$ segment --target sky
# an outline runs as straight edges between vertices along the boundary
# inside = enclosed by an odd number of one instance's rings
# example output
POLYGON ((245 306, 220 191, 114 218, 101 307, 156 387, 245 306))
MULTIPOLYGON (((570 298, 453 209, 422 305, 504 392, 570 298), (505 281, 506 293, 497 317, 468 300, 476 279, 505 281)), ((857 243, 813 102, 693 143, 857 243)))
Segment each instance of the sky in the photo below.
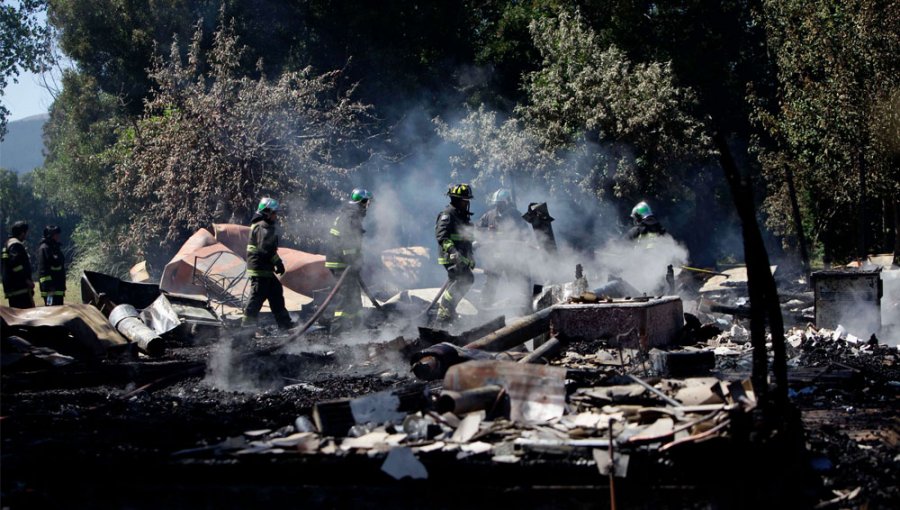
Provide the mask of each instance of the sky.
POLYGON ((43 87, 40 75, 24 72, 18 76, 18 83, 13 83, 11 79, 8 83, 1 101, 10 110, 9 121, 13 121, 47 112, 53 101, 53 97, 47 89, 43 87))
MULTIPOLYGON (((16 77, 18 83, 13 82, 13 76, 8 77, 6 87, 0 100, 8 109, 10 113, 8 120, 13 121, 40 114, 47 113, 53 101, 53 96, 44 86, 40 75, 28 72, 23 72, 16 77)), ((61 72, 55 67, 51 73, 55 79, 55 86, 59 88, 61 72)), ((61 67, 66 68, 72 66, 71 60, 61 55, 61 67)), ((46 13, 38 12, 35 17, 38 23, 46 23, 46 13)))

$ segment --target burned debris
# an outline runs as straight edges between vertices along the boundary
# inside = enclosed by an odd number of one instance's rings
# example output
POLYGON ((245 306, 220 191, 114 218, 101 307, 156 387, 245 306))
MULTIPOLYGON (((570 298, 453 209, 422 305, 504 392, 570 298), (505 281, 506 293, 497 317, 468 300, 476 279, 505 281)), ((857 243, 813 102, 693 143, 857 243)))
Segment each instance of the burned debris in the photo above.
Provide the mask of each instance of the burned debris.
MULTIPOLYGON (((237 312, 247 295, 239 229, 217 224, 215 237, 196 234, 162 277, 162 284, 128 282, 100 273, 84 272, 81 304, 28 310, 0 309, 3 322, 4 412, 13 438, 30 438, 31 425, 86 424, 109 419, 164 424, 171 419, 183 429, 171 440, 161 437, 134 448, 153 459, 160 473, 175 466, 193 471, 215 466, 252 479, 260 465, 298 469, 315 485, 347 468, 380 484, 409 479, 437 488, 459 466, 476 473, 494 473, 497 488, 544 482, 609 494, 611 505, 648 502, 640 487, 688 486, 694 497, 731 507, 742 498, 760 502, 732 477, 772 488, 772 476, 793 477, 792 487, 773 489, 786 503, 827 507, 887 502, 898 496, 872 473, 896 461, 896 394, 900 378, 897 348, 882 341, 857 324, 828 322, 850 297, 869 314, 884 294, 879 271, 814 274, 811 288, 786 280, 780 305, 786 317, 799 316, 784 333, 789 406, 775 420, 754 378, 759 350, 750 337, 746 269, 702 270, 674 267, 664 287, 678 294, 647 295, 615 275, 596 288, 588 278, 593 270, 577 265, 573 280, 535 285, 528 312, 516 306, 476 308, 479 295, 459 302, 459 317, 448 329, 433 321, 443 289, 360 288, 364 319, 356 330, 331 334, 325 311, 351 270, 319 289, 302 288, 289 311, 303 325, 285 332, 240 329, 237 312), (46 396, 49 408, 43 417, 30 416, 28 408, 46 396), (846 449, 876 452, 868 464, 846 449), (216 245, 219 254, 213 258, 197 251, 216 245), (66 391, 79 395, 80 403, 64 403, 66 391), (856 466, 857 475, 846 474, 844 465, 856 466), (730 474, 714 467, 732 465, 730 474), (779 468, 759 471, 775 461, 779 468)), ((25 484, 35 483, 23 451, 13 444, 9 453, 25 484)), ((383 254, 380 260, 403 261, 414 249, 383 254)), ((415 282, 416 264, 403 264, 404 281, 415 282)), ((324 259, 309 255, 305 268, 324 266, 324 259)), ((775 357, 771 336, 764 350, 767 362, 775 357)))

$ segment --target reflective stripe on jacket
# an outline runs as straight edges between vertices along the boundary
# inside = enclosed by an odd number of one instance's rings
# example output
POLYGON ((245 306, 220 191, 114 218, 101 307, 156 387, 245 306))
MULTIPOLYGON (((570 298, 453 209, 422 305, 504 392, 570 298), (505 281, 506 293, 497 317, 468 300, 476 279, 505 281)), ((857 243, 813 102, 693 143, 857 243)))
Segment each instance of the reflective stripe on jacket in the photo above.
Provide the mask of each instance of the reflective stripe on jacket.
POLYGON ((330 229, 326 254, 326 268, 333 269, 342 269, 352 265, 358 268, 362 255, 363 236, 365 231, 362 227, 363 216, 361 207, 355 203, 345 203, 330 229))
POLYGON ((472 228, 468 213, 457 209, 449 204, 438 216, 436 220, 435 231, 436 240, 441 251, 438 262, 443 265, 451 264, 449 257, 454 252, 459 254, 460 261, 470 266, 474 265, 472 242, 472 228))
POLYGON ((6 243, 2 251, 2 279, 5 296, 8 298, 28 293, 31 289, 28 283, 31 279, 33 270, 31 264, 25 245, 17 238, 11 237, 6 243))
POLYGON ((45 297, 48 295, 59 296, 65 296, 66 282, 65 259, 60 244, 51 239, 44 238, 39 247, 38 259, 39 263, 39 280, 41 295, 45 297))
POLYGON ((276 229, 275 225, 266 221, 261 214, 256 213, 251 221, 247 250, 247 276, 254 277, 275 277, 274 269, 276 264, 281 260, 277 253, 278 247, 278 237, 275 233, 276 229))

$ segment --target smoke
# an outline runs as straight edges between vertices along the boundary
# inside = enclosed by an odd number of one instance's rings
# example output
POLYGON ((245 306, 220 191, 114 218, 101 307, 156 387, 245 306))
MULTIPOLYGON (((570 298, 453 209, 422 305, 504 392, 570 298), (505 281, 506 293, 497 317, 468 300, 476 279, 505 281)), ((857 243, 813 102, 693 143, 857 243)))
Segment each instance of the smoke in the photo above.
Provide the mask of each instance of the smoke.
MULTIPOLYGON (((574 152, 564 166, 572 174, 550 187, 541 179, 499 182, 505 176, 491 176, 481 179, 471 206, 473 224, 489 209, 488 196, 501 186, 512 188, 517 212, 510 215, 517 227, 497 239, 475 226, 470 233, 479 244, 474 256, 476 263, 476 283, 466 298, 482 311, 476 322, 482 322, 504 312, 508 318, 529 312, 532 286, 563 283, 574 280, 576 263, 582 265, 590 288, 599 287, 612 275, 623 279, 642 292, 655 295, 665 286, 666 266, 686 263, 688 250, 669 236, 654 238, 652 247, 618 240, 626 226, 618 221, 629 212, 584 191, 586 166, 591 163, 574 152), (521 215, 531 203, 547 202, 558 247, 554 253, 547 253, 521 215), (500 276, 493 296, 485 296, 485 285, 488 274, 500 276)), ((441 286, 447 274, 437 262, 439 251, 434 235, 435 219, 448 203, 446 188, 451 182, 471 182, 476 175, 464 169, 453 169, 450 162, 462 151, 458 145, 439 137, 425 107, 417 104, 391 132, 390 146, 382 147, 348 182, 345 197, 356 187, 368 188, 374 195, 364 222, 364 259, 361 276, 378 298, 383 300, 403 289, 441 286), (422 246, 428 255, 418 260, 414 279, 406 282, 382 262, 383 251, 412 246, 422 246)), ((409 364, 398 351, 383 345, 407 333, 424 307, 401 307, 376 329, 362 329, 346 335, 310 342, 303 339, 282 351, 290 359, 313 353, 329 353, 334 366, 346 371, 409 373, 409 364)), ((284 384, 285 359, 272 366, 248 361, 230 338, 218 344, 210 357, 208 383, 220 389, 251 392, 277 388, 284 384)), ((345 198, 321 197, 281 197, 286 210, 280 221, 285 235, 298 241, 299 249, 313 253, 325 253, 328 231, 345 198)), ((442 115, 451 127, 466 114, 461 110, 442 115)), ((318 372, 313 368, 292 376, 309 380, 318 372)))
POLYGON ((668 234, 657 237, 634 242, 617 239, 610 240, 597 252, 595 262, 601 272, 621 278, 640 291, 650 295, 664 294, 667 266, 671 265, 676 268, 687 263, 688 257, 688 250, 668 234))
MULTIPOLYGON (((366 259, 363 274, 371 289, 385 298, 402 289, 396 279, 380 260, 382 251, 400 247, 421 246, 427 250, 428 256, 417 270, 418 280, 410 283, 418 287, 438 287, 447 276, 436 260, 439 253, 433 228, 437 215, 447 205, 446 188, 452 182, 479 182, 471 206, 473 223, 489 208, 487 196, 502 186, 512 189, 519 216, 531 202, 548 202, 559 251, 549 255, 541 249, 530 226, 520 219, 520 228, 507 235, 503 243, 490 243, 477 228, 472 234, 480 245, 474 256, 477 265, 475 285, 469 296, 473 303, 487 307, 504 303, 518 303, 529 297, 532 284, 562 283, 574 279, 575 265, 582 264, 592 287, 604 283, 610 274, 623 278, 643 292, 653 293, 663 288, 668 264, 681 265, 687 262, 687 249, 669 237, 660 238, 652 249, 635 250, 631 243, 615 243, 625 228, 618 219, 627 216, 627 211, 586 191, 597 177, 591 173, 616 171, 611 167, 598 170, 594 164, 604 148, 594 143, 590 149, 571 151, 560 164, 561 178, 553 185, 543 179, 514 179, 514 175, 529 175, 528 168, 514 169, 499 175, 477 175, 464 168, 452 168, 453 162, 462 161, 460 145, 439 137, 424 105, 414 105, 391 133, 391 151, 403 146, 405 155, 397 159, 378 158, 363 167, 356 185, 368 187, 375 196, 364 224, 366 231, 364 249, 366 259), (492 303, 478 303, 486 279, 484 271, 502 275, 492 303)), ((461 124, 469 111, 460 110, 442 113, 450 131, 461 124)))
POLYGON ((217 344, 213 346, 209 356, 207 372, 205 382, 211 386, 224 391, 251 392, 256 392, 264 390, 259 384, 260 374, 252 374, 248 373, 245 366, 241 363, 240 350, 235 348, 238 339, 228 336, 220 340, 217 344))
POLYGON ((862 340, 867 340, 874 334, 881 343, 893 346, 900 346, 900 289, 900 269, 880 272, 883 295, 880 300, 876 302, 877 290, 874 286, 878 280, 864 276, 852 279, 843 278, 817 284, 819 292, 816 312, 824 326, 835 329, 839 326, 846 332, 862 340))
MULTIPOLYGON (((279 217, 279 223, 285 237, 297 241, 303 251, 311 253, 325 253, 325 246, 323 241, 336 216, 337 212, 322 207, 301 196, 296 195, 284 197, 281 201, 283 206, 283 211, 279 217)), ((284 245, 288 243, 280 243, 284 245)))
POLYGON ((883 296, 881 302, 881 310, 882 328, 879 338, 881 342, 894 346, 900 346, 900 270, 881 271, 881 277, 883 284, 883 296))

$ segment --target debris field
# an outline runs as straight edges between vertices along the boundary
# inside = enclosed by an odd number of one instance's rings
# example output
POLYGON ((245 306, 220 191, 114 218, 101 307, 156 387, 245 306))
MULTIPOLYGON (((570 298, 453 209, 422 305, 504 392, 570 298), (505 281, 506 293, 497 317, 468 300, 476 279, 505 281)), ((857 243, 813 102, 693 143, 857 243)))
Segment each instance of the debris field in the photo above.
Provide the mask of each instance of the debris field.
POLYGON ((858 338, 842 327, 817 329, 811 321, 812 291, 785 291, 783 315, 797 319, 785 333, 788 362, 788 400, 775 417, 751 382, 753 355, 739 283, 722 286, 708 279, 670 296, 614 297, 585 289, 578 270, 575 281, 547 287, 535 296, 532 313, 466 313, 448 330, 430 328, 429 315, 408 312, 427 308, 437 289, 370 302, 367 329, 336 337, 313 321, 317 297, 297 315, 307 327, 262 335, 240 329, 227 314, 228 292, 208 302, 145 283, 126 282, 98 273, 84 274, 81 304, 27 312, 3 307, 2 492, 5 506, 130 507, 240 506, 283 503, 358 507, 487 506, 496 498, 533 507, 582 506, 660 508, 756 507, 774 502, 794 508, 890 508, 897 504, 899 350, 872 338, 858 338))

